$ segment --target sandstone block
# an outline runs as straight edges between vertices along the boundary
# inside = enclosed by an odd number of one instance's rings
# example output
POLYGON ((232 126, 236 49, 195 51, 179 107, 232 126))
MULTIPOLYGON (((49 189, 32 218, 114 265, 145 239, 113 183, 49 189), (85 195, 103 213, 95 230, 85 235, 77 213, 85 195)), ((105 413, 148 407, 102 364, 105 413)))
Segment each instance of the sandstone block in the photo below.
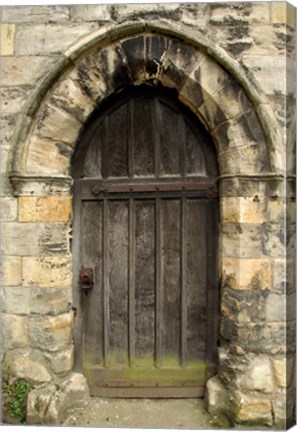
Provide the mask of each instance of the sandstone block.
POLYGON ((9 255, 16 255, 20 256, 27 255, 37 255, 39 251, 38 242, 38 238, 36 232, 37 224, 23 224, 11 222, 11 223, 2 223, 3 245, 3 253, 9 255))
POLYGON ((58 420, 58 416, 51 418, 51 422, 47 421, 49 420, 47 414, 51 401, 55 398, 56 388, 54 384, 49 384, 44 386, 36 388, 29 392, 28 396, 27 405, 27 424, 55 424, 58 420))
MULTIPOLYGON (((34 172, 36 174, 65 175, 65 176, 69 175, 69 161, 73 152, 70 145, 64 143, 59 140, 58 142, 38 136, 34 136, 30 138, 30 145, 29 143, 30 151, 26 163, 29 168, 30 166, 30 172, 34 172), (46 157, 47 164, 43 164, 46 157)), ((44 193, 40 194, 44 196, 44 193)))
POLYGON ((7 6, 2 9, 2 21, 5 23, 30 23, 47 22, 50 20, 53 22, 58 22, 67 21, 69 18, 69 8, 66 6, 51 5, 51 6, 44 5, 40 6, 31 6, 14 6, 13 7, 7 6))
POLYGON ((272 56, 261 56, 261 63, 259 67, 259 57, 246 54, 243 57, 243 64, 250 70, 251 70, 258 84, 267 95, 273 95, 278 92, 285 94, 295 94, 294 84, 287 80, 287 76, 294 76, 295 60, 280 55, 272 56), (269 73, 272 67, 273 67, 274 74, 269 73))
POLYGON ((265 205, 264 200, 260 199, 255 199, 255 197, 225 197, 220 200, 221 206, 221 210, 222 218, 225 222, 240 223, 251 223, 260 224, 265 221, 265 205))
MULTIPOLYGON (((285 225, 280 225, 276 223, 268 223, 264 222, 262 226, 262 233, 263 253, 268 256, 275 258, 281 258, 286 256, 286 252, 287 246, 286 241, 287 241, 285 233, 285 225)), ((288 244, 289 246, 289 241, 288 244)))
POLYGON ((28 323, 28 317, 15 315, 3 314, 2 319, 3 348, 4 349, 10 349, 23 348, 29 346, 28 323))
POLYGON ((261 258, 263 253, 262 248, 261 236, 262 228, 261 224, 251 224, 223 223, 221 226, 221 240, 222 252, 223 256, 229 257, 252 258, 261 258))
POLYGON ((37 287, 30 287, 30 296, 29 309, 31 313, 44 315, 49 314, 59 314, 64 312, 69 309, 72 302, 72 288, 73 287, 69 286, 55 288, 55 287, 48 288, 44 287, 41 288, 37 287))
POLYGON ((221 152, 220 156, 221 174, 234 173, 245 173, 243 174, 253 173, 256 171, 262 173, 266 172, 267 158, 265 147, 260 145, 259 147, 249 142, 247 146, 243 141, 242 145, 235 147, 230 148, 226 151, 221 152))
POLYGON ((1 36, 0 41, 1 39, 1 45, 0 50, 1 56, 13 56, 14 54, 14 48, 15 28, 15 24, 10 24, 5 23, 1 24, 1 36))
POLYGON ((271 294, 267 297, 266 308, 266 320, 269 322, 284 322, 286 318, 286 303, 287 299, 285 295, 271 294))
POLYGON ((86 405, 90 402, 90 396, 87 382, 85 378, 82 374, 76 373, 72 373, 61 385, 59 405, 60 416, 64 417, 68 409, 74 407, 82 407, 86 405))
POLYGON ((70 197, 61 197, 50 196, 46 197, 19 197, 19 222, 65 222, 71 220, 72 210, 72 201, 70 197))
POLYGON ((73 314, 71 311, 57 316, 33 317, 30 320, 30 324, 29 328, 31 344, 34 348, 46 350, 50 352, 56 352, 64 349, 72 343, 73 314))
POLYGON ((58 374, 64 374, 72 369, 74 360, 74 349, 72 345, 71 347, 59 352, 51 353, 45 353, 45 356, 49 363, 49 365, 53 373, 58 374))
POLYGON ((295 373, 295 358, 293 357, 287 357, 283 357, 278 359, 276 358, 272 360, 273 367, 276 379, 277 385, 280 387, 285 388, 291 385, 293 382, 294 377, 295 373))
POLYGON ((89 98, 82 90, 80 86, 74 81, 75 77, 73 74, 73 79, 71 79, 71 75, 67 78, 66 78, 54 89, 53 94, 50 100, 51 104, 56 106, 69 113, 83 123, 89 115, 94 109, 94 101, 89 98))
POLYGON ((222 314, 229 319, 235 320, 239 323, 248 322, 263 322, 265 319, 265 310, 266 298, 267 294, 266 291, 258 290, 235 290, 225 287, 222 292, 221 311, 222 314))
POLYGON ((97 29, 97 25, 92 23, 84 23, 80 24, 68 23, 67 25, 59 24, 50 24, 46 23, 34 24, 24 24, 18 27, 16 34, 16 47, 15 51, 18 56, 28 56, 58 54, 62 53, 80 38, 97 29), (55 37, 52 36, 54 32, 55 37))
POLYGON ((221 412, 228 412, 230 409, 230 401, 228 392, 217 376, 215 376, 207 381, 206 386, 206 394, 205 399, 208 413, 221 412))
POLYGON ((67 144, 74 147, 80 130, 82 126, 81 122, 76 118, 69 114, 63 110, 52 106, 48 104, 43 109, 40 113, 37 121, 36 132, 38 136, 46 138, 67 144))
POLYGON ((25 315, 29 314, 30 310, 29 303, 30 305, 30 289, 20 286, 11 286, 5 287, 5 285, 2 289, 2 305, 3 311, 9 314, 20 314, 25 315))
POLYGON ((276 393, 275 397, 272 402, 273 406, 273 410, 275 425, 279 430, 288 430, 296 424, 295 415, 295 405, 296 393, 295 389, 290 391, 278 390, 276 393))
POLYGON ((253 352, 259 354, 284 354, 286 351, 291 353, 294 349, 295 328, 281 324, 271 323, 242 322, 237 322, 222 316, 221 321, 221 333, 224 338, 230 340, 231 344, 235 346, 242 347, 245 352, 253 352))
POLYGON ((269 358, 262 357, 257 357, 251 360, 249 364, 246 372, 242 376, 238 378, 238 382, 239 386, 244 388, 250 391, 257 391, 269 394, 273 392, 274 388, 271 366, 269 358))
POLYGON ((184 44, 177 40, 172 40, 164 54, 160 79, 164 86, 181 89, 180 97, 187 99, 193 97, 192 92, 193 81, 191 78, 185 83, 187 79, 187 74, 190 74, 196 64, 200 62, 204 55, 196 51, 193 47, 184 44))
POLYGON ((273 422, 272 415, 272 409, 270 400, 252 397, 239 392, 236 394, 236 398, 235 402, 237 407, 235 414, 235 421, 240 424, 248 423, 249 424, 254 424, 272 426, 273 422))
POLYGON ((179 4, 175 3, 159 4, 158 3, 152 4, 146 3, 148 4, 120 4, 116 5, 115 14, 116 12, 117 19, 123 22, 130 19, 141 18, 148 16, 152 19, 155 18, 159 19, 161 15, 164 18, 178 19, 181 13, 180 9, 179 4))
POLYGON ((57 387, 51 383, 34 389, 28 394, 27 409, 27 423, 32 424, 42 424, 49 425, 60 424, 66 417, 68 409, 74 407, 83 407, 88 403, 90 399, 88 387, 85 378, 81 375, 73 372, 68 378, 57 387))
POLYGON ((7 57, 3 58, 1 66, 1 78, 3 86, 10 86, 17 87, 15 86, 25 85, 35 87, 39 81, 45 74, 52 67, 56 60, 54 59, 48 59, 46 60, 42 57, 36 56, 32 56, 28 57, 7 57))
POLYGON ((83 4, 85 5, 80 5, 76 4, 71 6, 71 12, 72 20, 76 22, 77 21, 81 21, 85 22, 92 21, 101 22, 101 23, 110 21, 111 17, 111 6, 102 4, 98 5, 93 4, 91 5, 83 4))
POLYGON ((281 1, 271 2, 271 9, 272 23, 279 24, 286 24, 291 27, 295 28, 296 24, 296 19, 295 8, 291 5, 285 2, 281 1))
POLYGON ((105 80, 102 79, 102 71, 100 68, 100 63, 95 59, 94 54, 84 58, 75 68, 72 73, 72 78, 81 88, 83 93, 90 97, 94 101, 99 101, 110 94, 107 87, 108 85, 105 80))
POLYGON ((37 223, 33 222, 19 223, 11 222, 11 223, 2 223, 3 233, 3 242, 2 249, 4 255, 28 256, 69 254, 69 228, 68 224, 56 222, 52 223, 37 223))
POLYGON ((240 6, 235 6, 234 8, 230 8, 226 5, 218 3, 212 4, 210 9, 211 13, 210 18, 210 23, 213 25, 225 25, 231 22, 236 22, 240 25, 244 21, 250 23, 262 23, 268 24, 270 21, 270 10, 269 5, 264 2, 255 3, 251 2, 245 2, 240 4, 240 6))
POLYGON ((15 221, 17 217, 17 210, 18 212, 17 203, 17 199, 13 197, 2 197, 1 200, 1 221, 15 221))
POLYGON ((16 286, 21 285, 22 281, 22 265, 21 258, 19 257, 10 257, 8 256, 4 258, 3 263, 3 282, 5 286, 16 286))
POLYGON ((33 385, 36 385, 44 383, 48 383, 53 379, 43 364, 37 360, 24 355, 15 355, 13 356, 6 356, 4 364, 5 375, 9 383, 11 383, 18 379, 23 379, 33 385))
POLYGON ((271 290, 271 264, 269 259, 243 259, 222 257, 222 284, 233 289, 248 289, 271 290))
POLYGON ((42 257, 38 258, 32 257, 24 257, 22 261, 23 267, 23 286, 36 286, 41 288, 45 288, 71 286, 72 281, 71 268, 71 261, 69 256, 60 256, 54 257, 42 257))

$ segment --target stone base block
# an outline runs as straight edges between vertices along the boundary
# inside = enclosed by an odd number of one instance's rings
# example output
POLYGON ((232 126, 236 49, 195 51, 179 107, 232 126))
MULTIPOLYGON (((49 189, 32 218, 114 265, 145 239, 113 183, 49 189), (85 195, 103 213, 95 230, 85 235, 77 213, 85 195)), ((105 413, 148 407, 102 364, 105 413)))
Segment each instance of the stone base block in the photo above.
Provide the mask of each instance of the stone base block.
POLYGON ((230 402, 228 392, 221 382, 217 376, 215 376, 208 380, 206 387, 206 391, 205 400, 208 413, 220 412, 228 414, 230 410, 229 403, 230 402))
POLYGON ((54 425, 61 424, 65 418, 69 409, 75 407, 82 407, 88 404, 90 400, 90 396, 87 383, 83 375, 76 373, 72 373, 66 380, 56 385, 52 384, 38 387, 29 393, 27 404, 27 424, 37 424, 54 425))

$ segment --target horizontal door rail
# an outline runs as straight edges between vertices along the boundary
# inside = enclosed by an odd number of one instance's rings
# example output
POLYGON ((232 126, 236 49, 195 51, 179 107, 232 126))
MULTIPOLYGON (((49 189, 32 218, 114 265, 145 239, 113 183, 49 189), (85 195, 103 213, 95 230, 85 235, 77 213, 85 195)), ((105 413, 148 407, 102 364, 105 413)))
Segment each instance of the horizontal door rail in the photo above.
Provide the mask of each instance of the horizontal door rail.
POLYGON ((216 187, 215 182, 188 181, 155 182, 107 182, 87 179, 85 180, 80 180, 75 182, 75 187, 80 189, 83 198, 93 199, 111 194, 131 194, 160 193, 158 192, 167 193, 188 193, 197 192, 199 196, 215 198, 219 195, 216 187))

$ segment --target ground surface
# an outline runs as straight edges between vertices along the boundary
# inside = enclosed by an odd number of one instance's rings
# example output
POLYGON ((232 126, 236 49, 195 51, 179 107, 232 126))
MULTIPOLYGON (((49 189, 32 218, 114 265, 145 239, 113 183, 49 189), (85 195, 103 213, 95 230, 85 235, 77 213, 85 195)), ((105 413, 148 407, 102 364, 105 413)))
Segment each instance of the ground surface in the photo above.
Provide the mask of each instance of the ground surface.
POLYGON ((68 426, 107 427, 142 428, 173 429, 213 429, 222 428, 227 429, 230 427, 225 417, 207 413, 204 407, 204 401, 201 399, 106 399, 92 398, 91 402, 85 409, 73 409, 69 414, 63 425, 68 426))

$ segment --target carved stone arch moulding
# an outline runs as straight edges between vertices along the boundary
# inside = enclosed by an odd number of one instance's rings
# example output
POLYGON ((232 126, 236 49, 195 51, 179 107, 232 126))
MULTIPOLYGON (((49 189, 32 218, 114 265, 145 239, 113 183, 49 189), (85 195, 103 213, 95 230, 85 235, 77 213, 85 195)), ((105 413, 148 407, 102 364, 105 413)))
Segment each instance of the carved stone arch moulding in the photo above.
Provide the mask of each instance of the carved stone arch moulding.
POLYGON ((66 52, 56 67, 44 80, 28 103, 27 114, 21 121, 15 135, 15 144, 11 157, 11 166, 10 177, 16 188, 16 194, 25 192, 29 183, 40 180, 53 182, 70 181, 69 172, 71 157, 85 122, 94 109, 107 97, 129 85, 138 85, 146 82, 151 85, 159 83, 164 86, 176 89, 179 99, 195 113, 210 132, 217 147, 220 175, 224 177, 244 176, 277 177, 283 172, 283 163, 281 155, 281 140, 273 114, 256 84, 250 82, 239 65, 222 51, 209 45, 206 40, 192 38, 185 32, 177 32, 162 26, 148 24, 142 29, 139 23, 121 28, 93 34, 66 52))

